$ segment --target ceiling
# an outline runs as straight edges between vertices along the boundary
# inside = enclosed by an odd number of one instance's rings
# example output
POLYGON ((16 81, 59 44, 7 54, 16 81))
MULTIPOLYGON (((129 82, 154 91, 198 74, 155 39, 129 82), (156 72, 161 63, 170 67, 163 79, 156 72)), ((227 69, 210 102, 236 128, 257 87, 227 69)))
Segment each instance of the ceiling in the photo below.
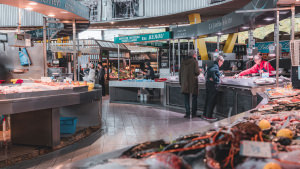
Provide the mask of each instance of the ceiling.
POLYGON ((131 27, 148 27, 155 26, 168 25, 185 24, 189 23, 188 16, 189 14, 196 13, 200 13, 202 22, 203 21, 207 21, 207 20, 226 15, 244 6, 250 2, 252 0, 233 0, 233 1, 219 5, 217 5, 210 7, 194 10, 181 13, 177 13, 175 14, 162 16, 145 18, 145 17, 129 19, 120 21, 116 20, 107 22, 91 23, 90 28, 99 29, 105 29, 131 27))

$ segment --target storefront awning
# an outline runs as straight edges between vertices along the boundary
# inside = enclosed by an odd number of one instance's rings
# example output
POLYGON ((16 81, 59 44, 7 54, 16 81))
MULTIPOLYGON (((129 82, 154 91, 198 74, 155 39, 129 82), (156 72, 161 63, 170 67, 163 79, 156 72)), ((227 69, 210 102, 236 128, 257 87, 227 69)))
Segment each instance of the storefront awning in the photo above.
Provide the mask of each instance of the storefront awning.
POLYGON ((50 17, 62 20, 73 20, 71 19, 79 20, 83 20, 88 21, 89 19, 89 8, 74 0, 0 0, 0 4, 4 4, 17 7, 19 8, 23 8, 29 10, 43 14, 50 17))
MULTIPOLYGON (((239 13, 233 12, 232 13, 225 15, 225 16, 210 20, 206 22, 201 23, 188 26, 184 26, 175 28, 172 29, 174 39, 184 38, 188 38, 206 35, 216 35, 216 33, 233 33, 237 32, 239 27, 255 22, 255 19, 261 15, 265 13, 263 12, 243 13, 239 13)), ((254 10, 261 9, 276 8, 277 4, 277 1, 265 0, 264 1, 252 0, 252 1, 242 8, 240 9, 241 11, 246 10, 254 10)))

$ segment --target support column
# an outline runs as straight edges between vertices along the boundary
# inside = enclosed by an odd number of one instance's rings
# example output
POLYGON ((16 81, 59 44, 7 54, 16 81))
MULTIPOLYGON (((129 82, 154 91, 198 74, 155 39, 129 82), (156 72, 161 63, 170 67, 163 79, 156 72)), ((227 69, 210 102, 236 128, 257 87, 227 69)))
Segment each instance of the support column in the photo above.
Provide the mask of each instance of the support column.
POLYGON ((74 81, 75 81, 79 80, 77 78, 77 67, 76 69, 77 63, 77 53, 76 44, 77 40, 76 35, 76 22, 74 18, 73 20, 73 24, 72 22, 73 30, 73 71, 74 81))
POLYGON ((220 41, 221 35, 218 35, 217 38, 217 49, 219 53, 220 50, 220 41))
POLYGON ((181 65, 180 60, 181 62, 180 58, 181 60, 180 49, 180 39, 178 39, 178 67, 180 70, 180 63, 181 65))
POLYGON ((252 49, 253 48, 255 44, 252 42, 254 42, 253 35, 253 30, 249 30, 248 33, 248 40, 249 48, 252 49))
POLYGON ((120 69, 119 71, 120 67, 120 46, 118 43, 118 80, 120 80, 120 69))
POLYGON ((159 48, 157 48, 157 73, 159 73, 159 48))
POLYGON ((235 43, 237 39, 238 33, 232 33, 234 34, 229 34, 224 47, 223 52, 226 53, 232 53, 235 43))
POLYGON ((291 7, 291 31, 290 35, 291 33, 291 38, 290 38, 293 43, 295 36, 295 5, 294 3, 291 7))
POLYGON ((44 64, 44 75, 46 78, 48 74, 47 73, 47 48, 46 44, 47 42, 47 38, 46 25, 47 21, 46 17, 43 17, 43 48, 44 64))
POLYGON ((276 87, 280 86, 279 85, 279 81, 278 83, 279 77, 279 58, 280 53, 279 49, 280 51, 279 42, 279 17, 280 11, 276 11, 276 28, 277 26, 276 33, 276 39, 275 37, 276 41, 276 87))
MULTIPOLYGON (((199 51, 200 57, 201 55, 201 60, 208 60, 208 56, 206 44, 205 40, 200 38, 197 38, 194 40, 195 50, 198 49, 199 51)), ((191 14, 187 17, 189 17, 189 20, 190 24, 194 24, 201 23, 201 19, 200 14, 196 13, 195 14, 191 14)))
POLYGON ((173 52, 172 57, 173 71, 173 75, 175 75, 175 42, 173 38, 173 43, 172 54, 173 52))

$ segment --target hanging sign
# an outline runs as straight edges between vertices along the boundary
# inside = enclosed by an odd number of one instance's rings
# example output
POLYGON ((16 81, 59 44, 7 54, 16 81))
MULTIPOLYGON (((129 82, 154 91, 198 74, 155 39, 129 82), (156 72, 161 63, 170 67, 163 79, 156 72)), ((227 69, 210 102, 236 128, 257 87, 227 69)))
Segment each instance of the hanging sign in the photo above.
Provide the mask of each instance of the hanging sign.
POLYGON ((115 37, 114 39, 114 43, 130 43, 137 42, 152 41, 168 39, 171 39, 171 35, 170 32, 163 32, 159 33, 150 34, 136 35, 131 36, 115 37))

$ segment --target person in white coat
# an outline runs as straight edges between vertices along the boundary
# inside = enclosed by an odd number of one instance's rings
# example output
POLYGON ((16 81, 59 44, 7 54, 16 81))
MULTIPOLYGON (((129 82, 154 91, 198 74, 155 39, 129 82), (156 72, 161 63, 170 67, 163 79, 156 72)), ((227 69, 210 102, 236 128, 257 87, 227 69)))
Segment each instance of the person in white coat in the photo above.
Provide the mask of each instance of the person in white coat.
POLYGON ((83 78, 85 81, 94 83, 95 81, 95 76, 96 72, 94 66, 94 64, 90 63, 88 72, 87 76, 86 76, 83 78))

